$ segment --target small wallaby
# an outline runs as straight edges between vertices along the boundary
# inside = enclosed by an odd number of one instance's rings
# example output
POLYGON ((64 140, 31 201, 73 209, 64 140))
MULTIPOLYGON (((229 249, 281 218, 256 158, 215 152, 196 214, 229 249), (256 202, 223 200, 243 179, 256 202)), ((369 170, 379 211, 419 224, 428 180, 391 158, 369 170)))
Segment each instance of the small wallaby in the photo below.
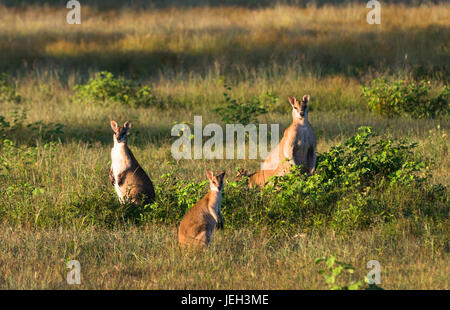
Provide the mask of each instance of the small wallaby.
POLYGON ((155 193, 153 185, 150 179, 137 161, 127 144, 127 134, 131 126, 130 122, 125 122, 123 127, 119 127, 115 121, 111 121, 111 127, 114 133, 113 137, 114 145, 111 151, 111 158, 112 162, 110 172, 110 181, 114 186, 119 197, 119 201, 122 203, 128 200, 140 204, 147 204, 153 202, 155 199, 155 193))
POLYGON ((216 227, 223 223, 221 212, 221 202, 225 170, 218 175, 214 176, 212 171, 207 171, 206 175, 210 182, 210 191, 199 201, 191 208, 187 211, 180 224, 178 232, 178 238, 179 244, 183 246, 190 244, 201 246, 207 246, 210 242, 216 227))

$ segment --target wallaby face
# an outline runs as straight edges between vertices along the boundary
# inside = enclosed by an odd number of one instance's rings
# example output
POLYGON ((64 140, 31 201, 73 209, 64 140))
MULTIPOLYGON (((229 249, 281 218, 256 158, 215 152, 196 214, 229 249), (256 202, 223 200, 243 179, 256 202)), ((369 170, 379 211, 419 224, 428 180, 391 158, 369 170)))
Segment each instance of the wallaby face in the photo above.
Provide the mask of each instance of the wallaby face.
POLYGON ((114 143, 127 143, 127 134, 131 126, 130 122, 125 122, 123 127, 119 127, 117 123, 116 122, 112 120, 111 123, 111 127, 114 133, 113 136, 114 143))
POLYGON ((207 177, 210 181, 210 190, 213 191, 219 192, 222 191, 223 187, 223 181, 225 173, 226 172, 223 172, 220 174, 216 176, 213 175, 212 171, 207 171, 207 177))
POLYGON ((195 205, 187 211, 180 224, 178 232, 178 239, 181 246, 188 245, 207 246, 211 240, 216 227, 223 223, 223 219, 221 213, 221 201, 225 171, 215 176, 212 171, 207 171, 206 174, 210 182, 210 191, 195 205))
POLYGON ((119 201, 122 202, 129 200, 136 203, 143 203, 145 204, 153 202, 155 198, 155 194, 153 184, 148 176, 139 164, 131 151, 128 147, 127 142, 127 134, 131 126, 130 122, 125 122, 123 127, 119 127, 115 121, 111 121, 111 127, 114 133, 113 136, 114 146, 111 151, 111 161, 110 178, 111 182, 114 186, 119 197, 119 201))
POLYGON ((292 116, 294 121, 297 120, 302 120, 306 119, 307 121, 308 114, 308 110, 307 105, 309 101, 310 97, 310 95, 304 95, 301 102, 299 102, 296 98, 291 96, 288 98, 291 105, 293 109, 292 112, 292 116))

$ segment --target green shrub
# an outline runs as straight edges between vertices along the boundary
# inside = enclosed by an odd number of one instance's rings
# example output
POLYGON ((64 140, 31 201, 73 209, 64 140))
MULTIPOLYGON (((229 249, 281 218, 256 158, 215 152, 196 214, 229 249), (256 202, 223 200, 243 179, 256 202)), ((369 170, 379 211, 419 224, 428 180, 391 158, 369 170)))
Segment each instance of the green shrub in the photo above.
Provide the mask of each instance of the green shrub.
POLYGON ((20 103, 22 100, 21 96, 18 94, 15 86, 11 81, 8 74, 3 72, 0 76, 0 103, 5 102, 7 102, 20 103))
POLYGON ((155 182, 155 193, 158 198, 157 201, 150 205, 145 206, 144 212, 141 213, 140 218, 141 221, 151 221, 161 223, 171 224, 178 223, 182 218, 187 210, 191 207, 206 193, 207 189, 206 187, 207 181, 197 182, 187 182, 177 178, 176 173, 172 171, 161 176, 159 182, 155 182))
POLYGON ((96 74, 95 78, 90 78, 86 85, 74 85, 75 96, 74 101, 81 103, 93 103, 107 106, 119 104, 134 107, 145 106, 143 107, 151 106, 156 104, 156 98, 149 86, 143 86, 139 83, 122 78, 115 78, 111 72, 103 71, 96 74))
POLYGON ((354 274, 355 268, 350 264, 344 263, 336 260, 336 257, 332 255, 333 256, 327 257, 322 257, 315 259, 315 265, 325 263, 325 269, 320 269, 318 273, 322 275, 330 290, 358 290, 363 283, 362 281, 354 282, 348 284, 344 284, 341 276, 343 271, 344 271, 350 274, 354 274))
POLYGON ((263 201, 270 201, 266 204, 267 213, 263 215, 263 222, 267 223, 271 222, 277 226, 295 227, 300 225, 304 227, 315 227, 330 223, 332 227, 345 233, 352 229, 369 227, 374 221, 387 220, 398 211, 384 202, 381 193, 390 187, 398 187, 409 192, 411 187, 420 187, 427 177, 424 173, 425 163, 412 152, 416 144, 409 144, 404 141, 397 141, 377 139, 375 133, 368 127, 361 127, 355 136, 319 156, 316 172, 313 176, 308 176, 302 173, 299 167, 293 167, 290 173, 284 176, 273 178, 273 182, 265 187, 263 201))
MULTIPOLYGON (((223 123, 228 124, 239 124, 246 125, 258 122, 258 116, 268 113, 266 101, 270 101, 274 102, 278 101, 278 97, 268 92, 263 96, 257 97, 253 97, 247 101, 243 101, 243 99, 233 98, 228 92, 224 92, 225 101, 224 105, 214 109, 213 111, 217 113, 221 118, 223 123)), ((225 89, 228 91, 231 91, 231 87, 225 85, 225 89)))
POLYGON ((63 136, 64 132, 64 125, 59 123, 45 123, 41 121, 34 122, 24 125, 27 118, 27 110, 23 108, 16 108, 10 112, 8 118, 0 114, 0 140, 2 139, 14 137, 26 137, 27 140, 33 140, 37 139, 52 140, 63 136))
POLYGON ((7 121, 7 119, 4 115, 0 115, 0 139, 6 138, 14 132, 21 128, 23 128, 24 121, 25 121, 27 117, 27 113, 25 109, 23 109, 15 108, 14 110, 10 112, 8 119, 11 121, 7 121))
POLYGON ((447 84, 436 97, 431 97, 431 93, 432 89, 430 83, 423 80, 419 82, 400 80, 389 82, 386 79, 380 78, 372 81, 368 87, 362 87, 362 96, 367 99, 368 107, 372 110, 389 117, 393 117, 407 114, 416 118, 433 118, 442 115, 448 115, 449 111, 448 99, 450 87, 447 84))
MULTIPOLYGON (((417 144, 399 140, 381 139, 368 127, 361 127, 356 135, 319 156, 316 174, 309 176, 302 173, 300 167, 293 167, 290 173, 284 176, 273 178, 273 182, 262 189, 248 187, 245 178, 226 182, 222 202, 222 211, 225 221, 225 228, 251 227, 257 229, 290 229, 307 231, 328 226, 337 232, 347 235, 359 229, 366 229, 379 222, 387 222, 403 217, 421 213, 432 219, 443 219, 450 210, 447 206, 447 188, 441 185, 438 190, 428 185, 429 176, 425 168, 429 165, 417 154, 413 152, 417 144), (401 199, 395 200, 396 195, 401 195, 401 199)), ((156 185, 158 200, 147 215, 148 220, 177 224, 187 210, 207 192, 206 182, 190 183, 178 180, 175 171, 165 176, 156 185)))

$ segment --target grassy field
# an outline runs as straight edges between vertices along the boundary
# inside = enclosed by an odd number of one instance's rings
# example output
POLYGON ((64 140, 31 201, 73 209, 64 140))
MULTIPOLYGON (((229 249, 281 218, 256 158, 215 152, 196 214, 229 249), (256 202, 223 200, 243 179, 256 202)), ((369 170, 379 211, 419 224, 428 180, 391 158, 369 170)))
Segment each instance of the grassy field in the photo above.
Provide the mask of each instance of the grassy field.
MULTIPOLYGON (((367 25, 365 4, 311 6, 306 7, 279 5, 256 7, 252 5, 148 8, 101 8, 82 5, 82 25, 68 25, 65 20, 68 9, 54 5, 0 6, 0 72, 9 72, 10 87, 22 99, 0 101, 0 289, 328 289, 315 264, 316 257, 336 255, 339 260, 355 265, 356 274, 341 276, 344 284, 363 279, 367 272, 366 263, 374 258, 381 263, 382 287, 388 289, 449 289, 450 213, 447 188, 450 184, 449 169, 449 118, 419 119, 408 117, 386 118, 368 110, 360 88, 376 78, 427 80, 435 91, 449 83, 450 8, 448 4, 413 6, 383 4, 381 25, 367 25), (257 97, 267 101, 269 113, 258 118, 261 123, 279 123, 283 131, 291 122, 287 95, 311 94, 310 122, 318 134, 318 152, 323 153, 354 135, 360 126, 370 126, 384 139, 406 139, 419 143, 413 155, 421 157, 430 176, 421 188, 373 186, 366 202, 378 211, 376 219, 362 221, 364 213, 350 220, 345 204, 355 205, 359 198, 352 189, 335 201, 330 193, 328 205, 323 202, 301 212, 297 225, 286 225, 271 211, 289 214, 277 200, 263 201, 258 190, 248 192, 231 186, 237 168, 258 169, 258 160, 173 160, 170 151, 173 140, 169 132, 174 123, 193 122, 194 115, 203 115, 203 123, 223 123, 214 108, 224 104, 225 85, 231 86, 231 96, 245 100, 257 97), (111 120, 132 122, 130 147, 157 187, 158 200, 154 209, 134 211, 120 205, 108 178, 112 142, 111 120), (176 224, 186 209, 206 192, 204 169, 227 170, 224 204, 225 230, 217 233, 209 250, 199 253, 181 253, 177 247, 176 224), (120 104, 77 103, 73 86, 85 83, 101 70, 150 86, 156 99, 150 107, 131 107, 120 104), (65 262, 70 259, 79 259, 82 269, 82 285, 67 286, 65 262), (268 101, 266 92, 274 93, 280 100, 268 101), (155 213, 169 216, 168 220, 151 215, 155 213)), ((300 204, 300 200, 291 200, 290 205, 300 204)))

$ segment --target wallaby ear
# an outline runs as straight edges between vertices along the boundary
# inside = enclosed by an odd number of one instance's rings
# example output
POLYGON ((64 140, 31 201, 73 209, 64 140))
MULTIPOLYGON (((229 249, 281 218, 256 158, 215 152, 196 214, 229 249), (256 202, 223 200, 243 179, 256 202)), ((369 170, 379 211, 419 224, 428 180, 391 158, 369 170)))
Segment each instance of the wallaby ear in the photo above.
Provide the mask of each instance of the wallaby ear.
POLYGON ((214 176, 212 171, 208 170, 207 169, 206 174, 207 178, 211 181, 212 181, 214 176))
POLYGON ((223 179, 225 176, 226 173, 227 172, 223 171, 217 176, 223 179))
POLYGON ((302 99, 303 104, 304 103, 308 103, 310 98, 310 95, 308 94, 306 95, 304 95, 302 99))
POLYGON ((290 106, 294 106, 296 102, 297 101, 295 97, 291 96, 288 97, 289 103, 292 105, 290 106))
POLYGON ((112 130, 116 133, 118 131, 118 127, 117 122, 113 121, 115 120, 110 120, 112 121, 110 122, 112 130))
POLYGON ((129 130, 131 127, 131 123, 128 121, 127 120, 124 124, 123 128, 126 130, 129 130))

